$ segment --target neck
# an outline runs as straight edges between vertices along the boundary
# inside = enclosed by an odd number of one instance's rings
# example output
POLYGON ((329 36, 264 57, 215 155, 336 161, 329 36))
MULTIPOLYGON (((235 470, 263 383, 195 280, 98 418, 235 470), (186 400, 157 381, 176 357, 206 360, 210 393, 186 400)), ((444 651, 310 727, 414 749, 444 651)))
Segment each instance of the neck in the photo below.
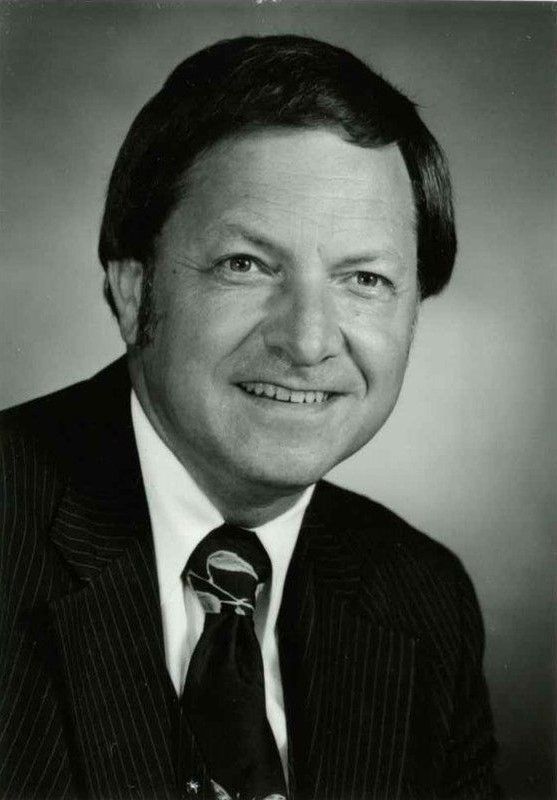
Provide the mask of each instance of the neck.
POLYGON ((238 475, 226 475, 221 471, 213 472, 210 464, 199 464, 173 449, 170 443, 163 439, 181 462, 201 490, 227 521, 246 528, 258 527, 278 517, 293 507, 300 498, 307 487, 293 487, 268 486, 240 480, 238 475))
POLYGON ((226 486, 219 486, 219 492, 213 492, 213 487, 204 482, 202 476, 198 476, 187 464, 188 470, 203 491, 220 512, 226 521, 248 528, 255 528, 278 517, 293 507, 303 494, 304 488, 294 492, 290 491, 278 496, 277 489, 265 491, 251 486, 249 492, 240 492, 236 483, 229 493, 226 486))

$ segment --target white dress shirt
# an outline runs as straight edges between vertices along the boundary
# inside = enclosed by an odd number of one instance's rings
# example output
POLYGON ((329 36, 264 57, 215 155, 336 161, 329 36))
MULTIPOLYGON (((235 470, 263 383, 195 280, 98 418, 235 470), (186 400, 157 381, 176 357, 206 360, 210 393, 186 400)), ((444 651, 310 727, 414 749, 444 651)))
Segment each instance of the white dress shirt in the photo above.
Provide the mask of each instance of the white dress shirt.
MULTIPOLYGON (((204 623, 204 612, 194 591, 182 582, 181 574, 194 548, 209 532, 223 523, 224 519, 155 431, 132 389, 131 398, 132 420, 146 494, 153 534, 161 607, 166 663, 176 694, 180 696, 193 650, 201 634, 204 623)), ((264 669, 267 716, 277 743, 284 770, 287 776, 287 737, 282 686, 275 629, 286 575, 306 507, 310 500, 314 487, 309 487, 292 508, 277 518, 254 529, 269 555, 272 566, 271 586, 265 586, 258 598, 254 620, 256 633, 261 647, 264 669)))

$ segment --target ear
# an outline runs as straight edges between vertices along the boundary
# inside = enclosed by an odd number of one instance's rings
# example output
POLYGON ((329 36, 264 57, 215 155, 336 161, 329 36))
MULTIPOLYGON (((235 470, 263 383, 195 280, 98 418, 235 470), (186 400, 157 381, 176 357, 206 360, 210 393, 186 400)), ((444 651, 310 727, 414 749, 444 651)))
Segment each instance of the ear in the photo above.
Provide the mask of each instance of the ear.
POLYGON ((112 261, 108 263, 106 275, 118 313, 118 321, 121 335, 125 343, 130 346, 135 344, 137 339, 139 311, 142 294, 142 287, 144 275, 143 264, 133 259, 126 259, 121 261, 112 261))

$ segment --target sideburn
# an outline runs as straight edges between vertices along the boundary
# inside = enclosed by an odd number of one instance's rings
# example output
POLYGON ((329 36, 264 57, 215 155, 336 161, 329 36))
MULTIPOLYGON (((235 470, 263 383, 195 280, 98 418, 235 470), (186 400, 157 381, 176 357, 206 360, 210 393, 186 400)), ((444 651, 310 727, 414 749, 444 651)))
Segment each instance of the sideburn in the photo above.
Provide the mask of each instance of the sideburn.
POLYGON ((138 313, 138 329, 136 341, 136 348, 143 349, 152 343, 159 319, 154 309, 153 296, 154 270, 154 266, 150 260, 144 263, 144 274, 142 284, 142 288, 140 305, 138 313))

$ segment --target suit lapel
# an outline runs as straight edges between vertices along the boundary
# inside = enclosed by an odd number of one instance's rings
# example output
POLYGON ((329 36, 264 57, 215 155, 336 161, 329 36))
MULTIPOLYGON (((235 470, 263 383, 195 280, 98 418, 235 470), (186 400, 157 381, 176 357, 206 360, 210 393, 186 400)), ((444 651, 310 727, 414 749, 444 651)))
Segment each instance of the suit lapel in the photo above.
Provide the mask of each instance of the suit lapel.
MULTIPOLYGON (((114 558, 81 588, 51 603, 50 610, 54 644, 66 690, 70 720, 73 724, 76 746, 81 761, 87 793, 97 797, 116 796, 167 796, 173 784, 173 773, 170 749, 172 712, 172 692, 166 672, 161 640, 156 588, 153 583, 152 558, 143 540, 136 538, 121 542, 122 553, 114 558)), ((110 547, 109 537, 98 536, 97 545, 100 552, 110 547)))
MULTIPOLYGON (((175 783, 171 747, 177 702, 165 665, 156 572, 148 514, 129 411, 129 383, 121 364, 112 381, 93 379, 91 402, 101 403, 107 416, 90 428, 86 421, 67 433, 64 443, 70 478, 51 530, 51 540, 73 578, 73 591, 53 600, 47 609, 49 665, 58 671, 56 680, 73 750, 73 757, 83 792, 93 797, 171 797, 175 783)), ((99 419, 98 406, 90 419, 99 419)), ((87 420, 87 408, 79 418, 87 420)))
POLYGON ((320 484, 308 509, 288 575, 279 622, 281 665, 289 732, 291 784, 295 797, 337 800, 341 797, 367 797, 395 799, 400 796, 405 774, 414 685, 416 648, 415 641, 390 615, 379 577, 383 556, 378 547, 372 574, 363 575, 362 554, 371 548, 358 548, 359 523, 350 516, 350 509, 335 507, 331 496, 340 496, 325 484, 320 484))

